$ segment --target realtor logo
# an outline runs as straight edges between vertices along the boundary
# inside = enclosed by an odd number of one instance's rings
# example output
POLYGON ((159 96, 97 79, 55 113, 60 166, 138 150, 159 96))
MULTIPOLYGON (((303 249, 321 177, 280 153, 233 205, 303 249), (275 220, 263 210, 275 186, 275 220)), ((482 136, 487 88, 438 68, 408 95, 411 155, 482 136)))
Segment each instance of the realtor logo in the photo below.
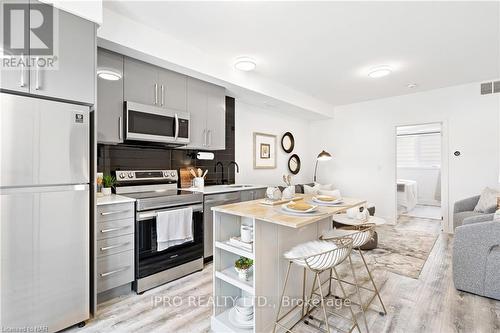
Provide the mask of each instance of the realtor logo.
POLYGON ((45 4, 29 3, 4 3, 3 8, 3 49, 5 55, 21 55, 42 56, 50 56, 54 55, 54 12, 53 7, 45 4))
POLYGON ((0 17, 2 21, 0 27, 3 29, 1 34, 2 40, 0 54, 2 69, 16 69, 29 67, 38 68, 42 68, 50 70, 58 69, 58 63, 57 59, 58 47, 57 33, 58 29, 58 17, 57 13, 51 5, 41 3, 17 2, 2 1, 0 17))

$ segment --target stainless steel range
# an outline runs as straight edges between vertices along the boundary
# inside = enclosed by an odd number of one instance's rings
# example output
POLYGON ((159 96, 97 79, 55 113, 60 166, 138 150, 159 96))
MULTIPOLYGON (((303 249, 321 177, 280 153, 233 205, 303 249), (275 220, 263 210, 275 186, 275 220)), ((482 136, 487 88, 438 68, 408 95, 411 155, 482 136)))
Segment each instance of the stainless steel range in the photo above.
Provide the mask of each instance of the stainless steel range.
POLYGON ((136 199, 135 234, 136 246, 135 275, 135 289, 138 294, 147 290, 199 270, 203 269, 203 194, 190 192, 177 189, 178 175, 176 170, 157 170, 123 171, 115 171, 117 182, 116 193, 136 199), (157 239, 157 217, 159 212, 178 210, 191 206, 193 213, 192 223, 193 240, 159 251, 157 239))

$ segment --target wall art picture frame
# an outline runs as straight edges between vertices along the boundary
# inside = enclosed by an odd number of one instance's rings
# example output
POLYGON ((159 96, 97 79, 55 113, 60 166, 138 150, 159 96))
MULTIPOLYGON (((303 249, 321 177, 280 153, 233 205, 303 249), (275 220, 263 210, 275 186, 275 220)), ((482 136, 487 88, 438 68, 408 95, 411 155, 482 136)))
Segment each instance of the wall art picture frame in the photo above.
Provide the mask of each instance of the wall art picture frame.
POLYGON ((253 135, 253 155, 254 169, 272 169, 276 168, 277 156, 277 136, 270 134, 254 132, 253 135))

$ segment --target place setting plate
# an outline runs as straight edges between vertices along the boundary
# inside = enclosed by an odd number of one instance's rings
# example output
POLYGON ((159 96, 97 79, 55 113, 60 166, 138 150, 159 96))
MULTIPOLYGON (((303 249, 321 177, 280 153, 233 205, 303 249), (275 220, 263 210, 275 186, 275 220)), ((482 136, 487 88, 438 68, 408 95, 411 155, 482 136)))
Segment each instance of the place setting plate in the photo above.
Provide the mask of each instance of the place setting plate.
POLYGON ((311 216, 324 214, 323 212, 319 211, 318 206, 303 202, 293 202, 285 204, 284 204, 280 206, 280 211, 286 214, 300 216, 311 216))
POLYGON ((344 202, 342 198, 336 198, 331 196, 321 195, 317 195, 312 197, 311 202, 314 204, 325 206, 341 206, 345 203, 344 202))

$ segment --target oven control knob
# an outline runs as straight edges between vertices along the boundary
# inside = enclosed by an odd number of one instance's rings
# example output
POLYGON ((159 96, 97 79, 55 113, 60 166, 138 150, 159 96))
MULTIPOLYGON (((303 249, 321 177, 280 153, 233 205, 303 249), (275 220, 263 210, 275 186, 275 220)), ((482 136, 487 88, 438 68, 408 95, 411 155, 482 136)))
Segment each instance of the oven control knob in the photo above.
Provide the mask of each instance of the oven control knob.
POLYGON ((170 174, 166 171, 163 172, 164 176, 164 177, 168 177, 169 175, 170 174))
POLYGON ((128 178, 133 178, 134 176, 135 175, 131 172, 128 173, 128 178))
POLYGON ((170 174, 171 177, 175 178, 176 174, 176 172, 172 171, 170 174))
POLYGON ((124 179, 126 175, 124 174, 126 173, 120 173, 119 176, 119 178, 124 179))

